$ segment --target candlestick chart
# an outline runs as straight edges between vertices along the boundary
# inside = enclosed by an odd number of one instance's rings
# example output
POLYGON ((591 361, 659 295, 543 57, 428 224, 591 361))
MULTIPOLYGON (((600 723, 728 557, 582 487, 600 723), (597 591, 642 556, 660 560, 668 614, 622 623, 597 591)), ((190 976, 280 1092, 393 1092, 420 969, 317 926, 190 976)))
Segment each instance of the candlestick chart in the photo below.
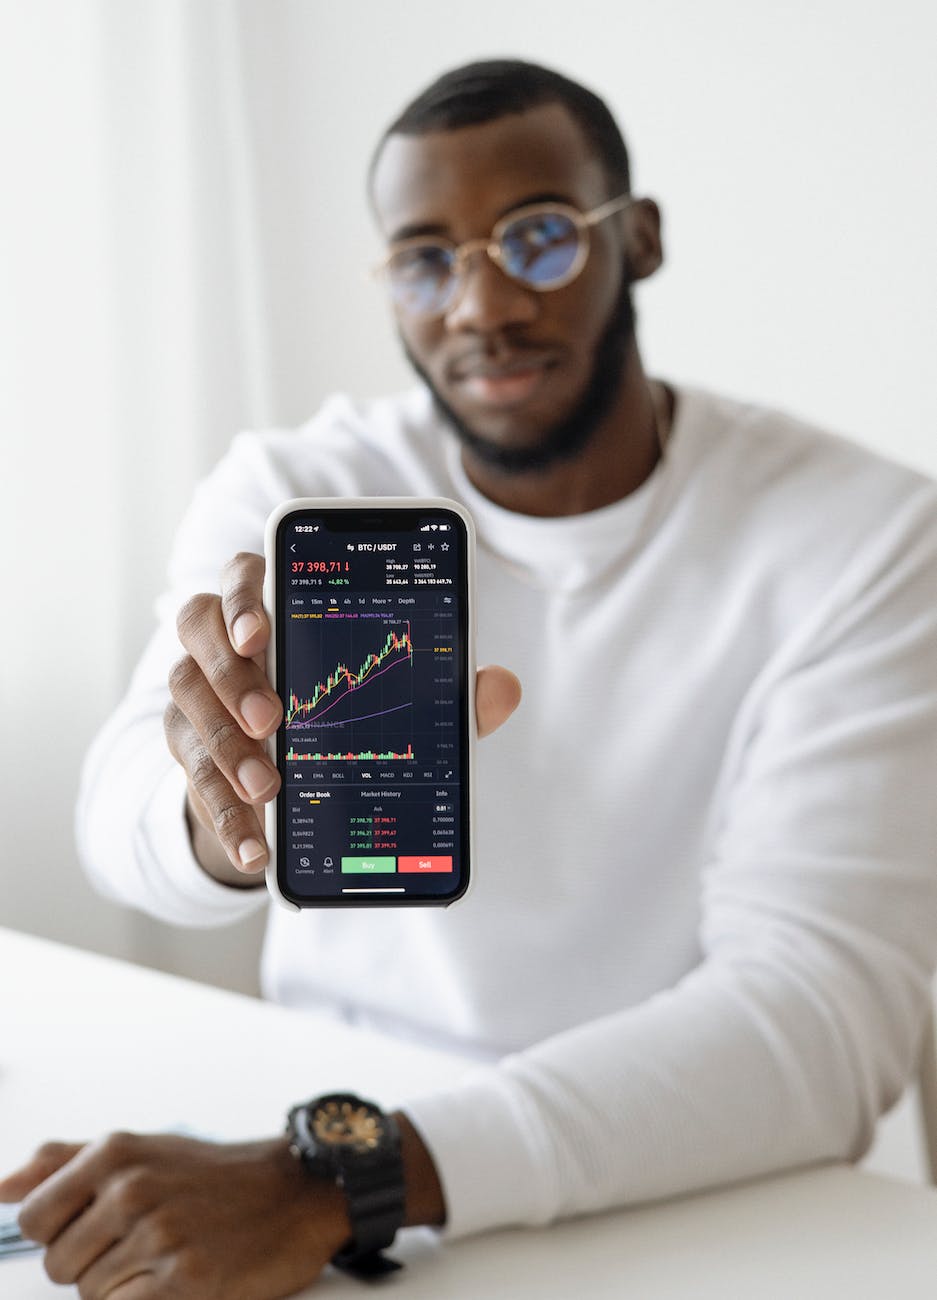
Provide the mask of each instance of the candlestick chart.
POLYGON ((409 732, 413 706, 413 672, 414 650, 409 621, 368 623, 342 619, 309 629, 296 641, 284 726, 294 740, 286 754, 287 761, 373 759, 397 760, 414 758, 409 732))

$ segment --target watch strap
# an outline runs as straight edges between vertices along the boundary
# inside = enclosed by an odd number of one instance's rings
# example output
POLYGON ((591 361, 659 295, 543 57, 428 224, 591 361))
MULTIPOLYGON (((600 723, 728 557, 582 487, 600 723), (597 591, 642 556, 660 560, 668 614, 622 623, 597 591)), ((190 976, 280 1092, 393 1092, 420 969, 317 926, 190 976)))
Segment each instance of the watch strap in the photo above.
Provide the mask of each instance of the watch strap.
POLYGON ((403 1264, 392 1259, 379 1250, 374 1250, 361 1255, 352 1251, 340 1251, 332 1259, 333 1266, 344 1272, 364 1280, 373 1280, 403 1268, 403 1264))
POLYGON ((339 1159, 339 1171, 338 1182, 345 1194, 354 1231, 353 1243, 341 1254, 348 1255, 368 1255, 389 1245, 404 1222, 405 1212, 403 1169, 399 1143, 394 1126, 394 1145, 385 1154, 380 1166, 372 1165, 362 1166, 353 1160, 339 1159))

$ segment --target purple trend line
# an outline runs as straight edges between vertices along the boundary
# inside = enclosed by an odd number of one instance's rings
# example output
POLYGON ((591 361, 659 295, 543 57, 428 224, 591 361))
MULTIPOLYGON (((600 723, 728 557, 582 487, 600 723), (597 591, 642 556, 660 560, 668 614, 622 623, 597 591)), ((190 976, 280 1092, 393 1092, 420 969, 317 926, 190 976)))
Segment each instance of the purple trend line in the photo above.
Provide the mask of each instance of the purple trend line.
MULTIPOLYGON (((409 652, 406 657, 398 660, 376 673, 366 683, 362 683, 357 686, 348 688, 345 693, 324 709, 317 716, 317 721, 329 711, 341 703, 353 692, 360 689, 401 663, 409 662, 410 658, 409 652)), ((294 726, 291 722, 288 727, 294 726)))
POLYGON ((412 701, 404 704, 368 715, 362 715, 346 720, 338 722, 321 723, 317 721, 308 721, 291 725, 289 729, 316 729, 320 727, 324 729, 335 728, 388 714, 401 709, 412 707, 412 701))

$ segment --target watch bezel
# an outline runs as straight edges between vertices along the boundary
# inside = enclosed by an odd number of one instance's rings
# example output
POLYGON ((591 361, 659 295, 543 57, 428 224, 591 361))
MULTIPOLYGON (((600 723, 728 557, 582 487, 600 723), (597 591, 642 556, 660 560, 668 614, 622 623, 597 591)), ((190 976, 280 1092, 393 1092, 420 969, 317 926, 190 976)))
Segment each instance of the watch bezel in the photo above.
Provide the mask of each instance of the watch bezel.
POLYGON ((337 1172, 348 1159, 358 1167, 383 1160, 388 1153, 399 1147, 399 1132, 393 1119, 375 1103, 352 1093, 333 1093, 320 1096, 294 1106, 288 1114, 287 1131, 291 1141, 291 1149, 307 1163, 337 1172), (332 1137, 326 1127, 326 1119, 329 1113, 338 1118, 342 1116, 353 1124, 368 1128, 368 1136, 341 1136, 337 1126, 332 1137))

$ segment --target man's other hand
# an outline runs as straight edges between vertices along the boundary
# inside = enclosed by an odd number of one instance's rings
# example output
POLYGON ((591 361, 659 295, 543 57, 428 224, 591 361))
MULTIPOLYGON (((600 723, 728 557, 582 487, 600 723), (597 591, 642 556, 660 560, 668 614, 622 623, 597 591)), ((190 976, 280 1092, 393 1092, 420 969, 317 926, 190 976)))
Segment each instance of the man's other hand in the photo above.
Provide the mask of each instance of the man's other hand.
MULTIPOLYGON (((269 860, 260 811, 279 791, 280 778, 263 744, 282 721, 282 705, 266 678, 265 657, 271 628, 262 601, 264 557, 242 552, 227 564, 221 574, 221 594, 203 593, 191 597, 178 613, 177 628, 185 653, 174 665, 168 680, 172 697, 163 721, 170 751, 186 772, 188 788, 188 817, 193 848, 203 868, 218 879, 233 885, 253 885, 269 860)), ((479 736, 488 735, 505 721, 520 701, 521 687, 515 675, 503 667, 480 668, 476 685, 476 708, 479 736)))
POLYGON ((312 1179, 289 1152, 286 1138, 222 1146, 169 1135, 146 1136, 118 1133, 86 1146, 49 1142, 24 1167, 0 1181, 0 1201, 24 1201, 19 1215, 23 1235, 45 1246, 44 1266, 52 1282, 78 1285, 81 1300, 154 1300, 170 1296, 185 1300, 271 1300, 290 1295, 311 1283, 352 1234, 342 1194, 336 1187, 312 1179))

